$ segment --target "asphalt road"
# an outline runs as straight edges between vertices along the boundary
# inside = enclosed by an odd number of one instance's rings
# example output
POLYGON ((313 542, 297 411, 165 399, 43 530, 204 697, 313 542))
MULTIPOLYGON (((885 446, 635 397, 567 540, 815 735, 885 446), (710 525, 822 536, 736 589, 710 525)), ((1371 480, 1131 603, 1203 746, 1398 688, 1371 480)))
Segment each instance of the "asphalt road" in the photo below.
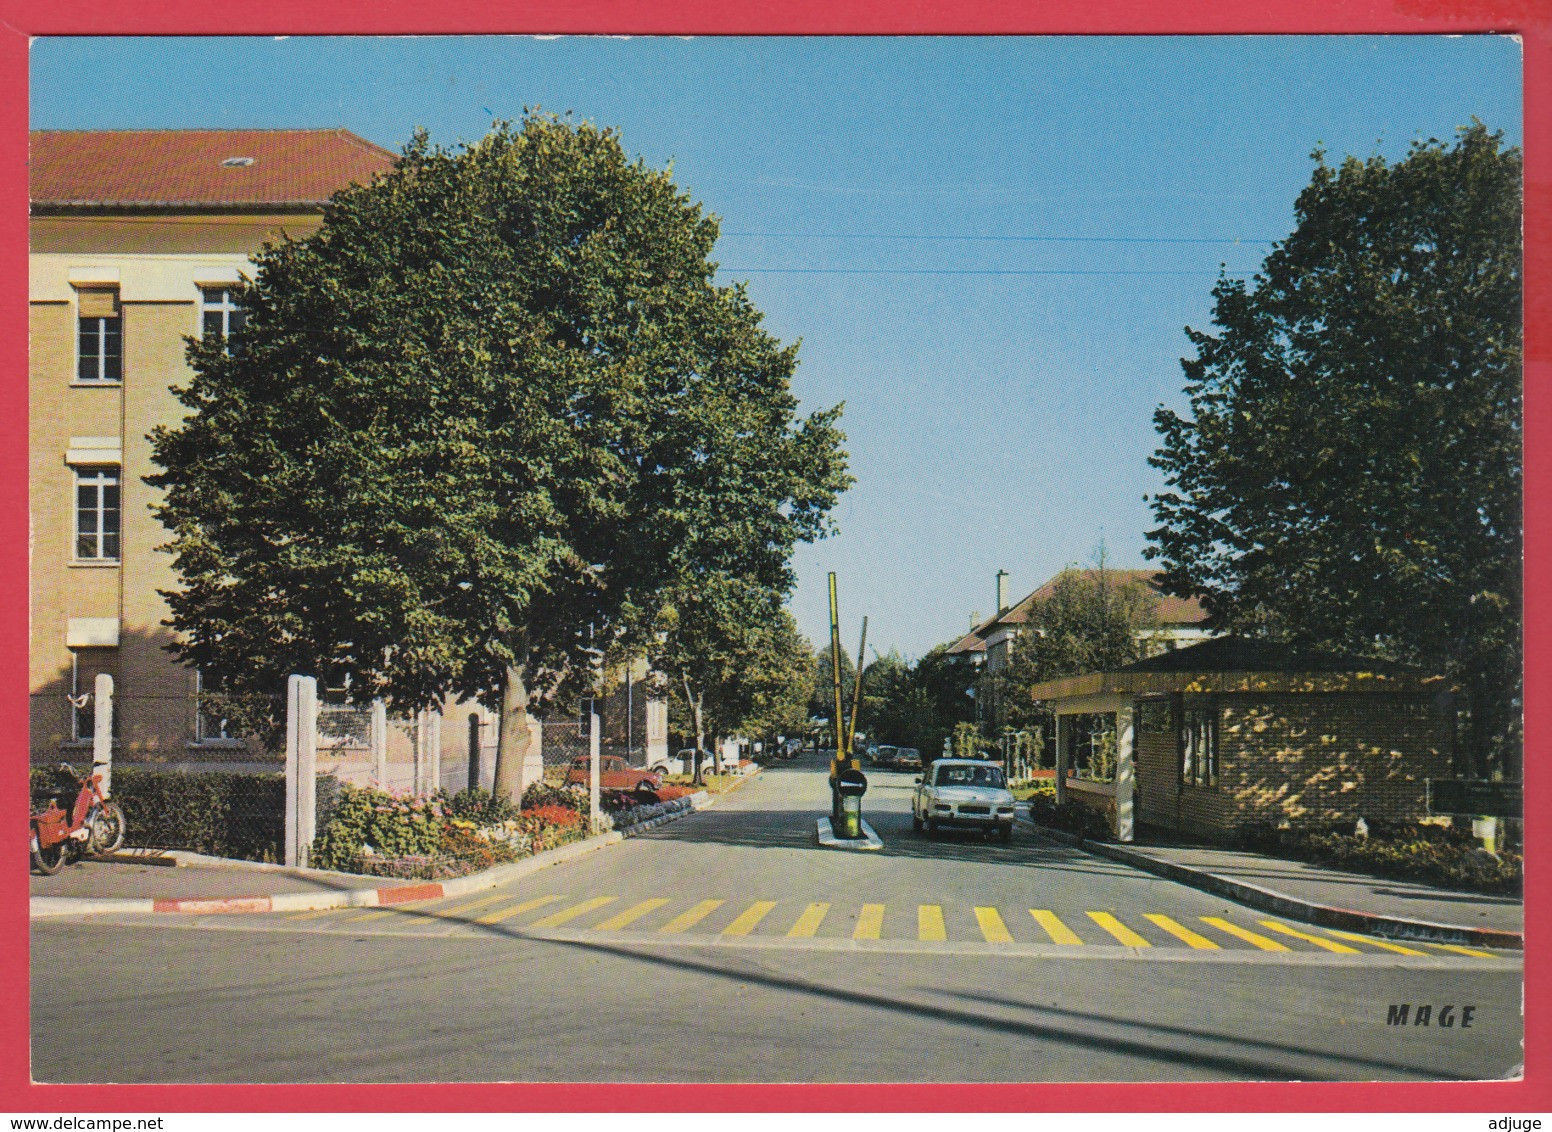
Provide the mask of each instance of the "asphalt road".
POLYGON ((711 809, 588 856, 489 891, 433 904, 278 915, 91 917, 33 923, 33 1078, 43 1082, 542 1081, 1093 1081, 1501 1079, 1521 1063, 1521 964, 1517 955, 1342 937, 1278 918, 1019 832, 1007 848, 959 833, 929 839, 910 830, 910 774, 874 773, 864 809, 886 846, 876 854, 818 849, 814 821, 829 805, 823 765, 812 756, 772 769, 711 809), (1386 1021, 1400 1003, 1410 1007, 1407 1026, 1386 1021), (1418 1005, 1431 1007, 1429 1025, 1416 1025, 1418 1005), (1452 1026, 1435 1024, 1447 1004, 1452 1026))

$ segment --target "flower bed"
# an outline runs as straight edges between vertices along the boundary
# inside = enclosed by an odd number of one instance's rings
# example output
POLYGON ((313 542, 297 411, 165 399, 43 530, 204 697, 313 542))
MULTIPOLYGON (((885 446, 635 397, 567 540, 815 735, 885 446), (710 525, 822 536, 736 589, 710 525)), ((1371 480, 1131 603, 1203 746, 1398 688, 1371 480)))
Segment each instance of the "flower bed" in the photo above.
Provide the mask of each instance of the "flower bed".
POLYGON ((1019 791, 1015 795, 1028 798, 1030 817, 1035 823, 1092 840, 1110 840, 1114 834, 1105 815, 1093 807, 1074 801, 1058 804, 1055 799, 1055 783, 1039 783, 1027 792, 1019 791))
POLYGON ((369 875, 401 878, 440 879, 464 875, 583 839, 589 830, 574 793, 538 785, 525 794, 523 808, 481 790, 467 790, 451 796, 441 792, 425 800, 368 788, 344 786, 330 822, 314 843, 311 859, 314 866, 369 875))
POLYGON ((1262 826, 1245 829, 1239 840, 1243 847, 1275 856, 1344 868, 1387 878, 1409 880, 1458 890, 1521 896, 1523 881, 1523 858, 1508 851, 1495 856, 1480 848, 1469 834, 1440 825, 1417 823, 1373 823, 1367 837, 1358 837, 1346 827, 1322 830, 1278 829, 1262 826))

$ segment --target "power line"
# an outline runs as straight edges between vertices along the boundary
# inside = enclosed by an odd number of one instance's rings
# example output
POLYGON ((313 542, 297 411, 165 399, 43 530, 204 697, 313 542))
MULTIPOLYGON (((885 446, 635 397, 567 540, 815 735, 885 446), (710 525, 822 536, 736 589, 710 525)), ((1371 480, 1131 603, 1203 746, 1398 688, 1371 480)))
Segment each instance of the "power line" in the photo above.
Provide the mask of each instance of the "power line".
POLYGON ((790 232, 730 231, 721 232, 722 236, 798 239, 934 241, 1002 242, 1097 243, 1178 244, 1272 244, 1277 241, 1266 239, 1230 238, 1178 238, 1118 236, 1112 237, 1025 235, 1016 234, 996 235, 906 234, 790 232))

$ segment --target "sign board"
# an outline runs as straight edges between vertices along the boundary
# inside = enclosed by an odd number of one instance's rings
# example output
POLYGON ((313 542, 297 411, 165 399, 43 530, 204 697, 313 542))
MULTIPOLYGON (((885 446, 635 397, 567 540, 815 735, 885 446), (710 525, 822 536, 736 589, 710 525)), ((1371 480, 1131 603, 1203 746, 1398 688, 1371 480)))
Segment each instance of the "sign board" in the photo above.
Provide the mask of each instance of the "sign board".
POLYGON ((1519 818, 1523 812, 1522 784, 1518 782, 1501 782, 1478 780, 1428 780, 1428 810, 1433 814, 1519 818))

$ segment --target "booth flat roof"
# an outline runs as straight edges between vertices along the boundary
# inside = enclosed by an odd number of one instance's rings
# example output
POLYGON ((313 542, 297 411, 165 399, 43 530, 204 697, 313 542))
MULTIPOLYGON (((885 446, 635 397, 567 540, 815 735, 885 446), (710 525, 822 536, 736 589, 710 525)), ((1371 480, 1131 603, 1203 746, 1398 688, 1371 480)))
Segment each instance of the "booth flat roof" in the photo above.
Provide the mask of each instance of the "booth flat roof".
POLYGON ((1030 692, 1035 699, 1054 700, 1102 694, 1145 694, 1231 692, 1300 693, 1331 692, 1411 692, 1443 690, 1449 686, 1443 677, 1427 675, 1420 670, 1378 660, 1294 648, 1274 642, 1224 636, 1185 648, 1165 652, 1119 669, 1060 678, 1036 685, 1030 692))

